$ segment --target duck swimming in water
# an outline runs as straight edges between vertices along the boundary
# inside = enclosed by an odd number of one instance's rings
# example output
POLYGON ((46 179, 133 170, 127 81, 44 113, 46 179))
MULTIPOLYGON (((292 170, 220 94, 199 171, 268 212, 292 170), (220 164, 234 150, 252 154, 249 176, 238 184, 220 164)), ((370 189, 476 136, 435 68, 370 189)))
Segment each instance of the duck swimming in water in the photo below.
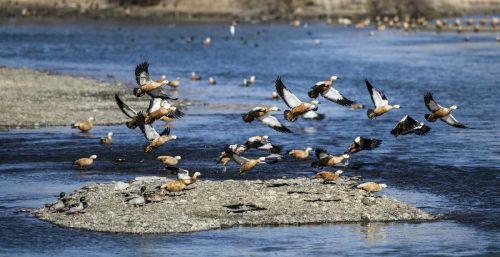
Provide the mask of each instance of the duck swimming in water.
POLYGON ((201 80, 201 76, 197 75, 194 71, 191 73, 191 80, 193 81, 197 81, 201 80))
POLYGON ((430 131, 431 129, 423 123, 412 118, 408 115, 405 115, 396 125, 391 131, 390 133, 396 137, 400 135, 405 135, 413 133, 417 135, 424 135, 430 131))
POLYGON ((100 143, 103 144, 108 145, 112 143, 112 140, 113 132, 108 132, 107 136, 105 137, 100 138, 100 143))
POLYGON ((277 107, 260 107, 260 106, 254 108, 247 113, 242 115, 242 117, 244 121, 249 123, 255 120, 256 119, 260 119, 261 123, 269 127, 270 127, 279 132, 286 133, 291 133, 291 131, 286 127, 282 124, 281 124, 277 118, 269 114, 273 111, 277 111, 281 110, 277 107))
POLYGON ((146 117, 142 111, 140 111, 137 116, 137 122, 139 127, 146 138, 149 142, 145 147, 143 151, 147 153, 150 152, 155 148, 157 148, 169 141, 177 139, 177 136, 173 135, 170 135, 170 128, 166 128, 163 132, 159 134, 150 124, 145 123, 146 117))
POLYGON ((434 122, 438 119, 442 120, 444 122, 449 125, 459 128, 466 128, 466 126, 461 123, 453 117, 451 113, 458 108, 455 104, 449 107, 443 107, 436 102, 433 98, 431 93, 429 92, 424 95, 424 101, 426 106, 432 114, 425 114, 425 118, 427 121, 434 122))
POLYGON ((178 164, 179 160, 181 160, 181 156, 174 156, 176 157, 168 156, 157 156, 157 158, 156 159, 162 162, 164 165, 169 166, 174 166, 178 164))
POLYGON ((359 104, 345 97, 337 90, 333 86, 333 82, 339 79, 337 76, 332 76, 329 80, 317 82, 310 90, 307 95, 312 98, 316 98, 320 95, 329 100, 340 105, 346 106, 350 106, 354 108, 364 108, 364 106, 359 104))
POLYGON ((88 157, 78 159, 74 161, 74 164, 78 166, 79 166, 80 169, 85 168, 93 164, 94 161, 97 157, 97 155, 91 155, 91 156, 87 158, 88 157))
POLYGON ((310 167, 318 167, 333 166, 331 167, 338 166, 345 166, 348 164, 344 164, 343 161, 348 159, 349 158, 350 158, 349 154, 343 154, 339 156, 337 156, 331 155, 326 152, 326 150, 319 148, 317 148, 315 152, 318 159, 318 160, 312 163, 310 167))
POLYGON ((149 66, 149 62, 144 62, 137 65, 135 70, 136 82, 137 83, 139 87, 135 88, 134 87, 133 94, 138 97, 144 95, 145 93, 156 89, 168 84, 168 80, 164 79, 161 79, 157 81, 152 80, 148 70, 149 66))
POLYGON ((370 95, 375 107, 375 109, 368 109, 367 114, 370 119, 380 116, 389 111, 393 109, 398 109, 401 107, 398 105, 389 105, 389 104, 388 100, 383 91, 380 91, 373 87, 371 83, 366 79, 365 78, 365 83, 370 94, 370 95))
POLYGON ((372 150, 380 146, 382 140, 365 138, 359 136, 354 139, 354 140, 349 147, 345 153, 347 153, 351 154, 359 152, 363 150, 372 150))
POLYGON ((94 118, 92 117, 88 117, 85 121, 76 123, 75 122, 72 126, 72 128, 76 128, 83 132, 85 132, 89 131, 93 128, 93 124, 94 118))
POLYGON ((314 178, 318 178, 323 180, 323 183, 326 183, 337 180, 343 172, 342 170, 337 170, 336 172, 324 171, 319 172, 315 174, 314 178))
POLYGON ((309 154, 312 149, 311 147, 308 147, 304 150, 300 150, 294 149, 290 151, 289 150, 289 155, 296 159, 305 159, 309 157, 309 154))
POLYGON ((288 90, 282 82, 281 77, 278 77, 275 82, 275 86, 278 93, 285 103, 291 110, 285 110, 284 116, 287 121, 295 121, 298 117, 303 115, 309 112, 314 112, 318 110, 318 106, 319 102, 315 100, 309 103, 303 102, 296 97, 290 90, 288 90))

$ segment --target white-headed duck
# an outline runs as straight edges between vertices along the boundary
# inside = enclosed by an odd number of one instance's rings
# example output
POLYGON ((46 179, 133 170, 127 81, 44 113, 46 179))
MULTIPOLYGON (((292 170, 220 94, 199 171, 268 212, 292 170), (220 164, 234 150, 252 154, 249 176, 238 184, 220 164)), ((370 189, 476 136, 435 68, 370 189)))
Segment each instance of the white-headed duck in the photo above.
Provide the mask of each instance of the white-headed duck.
POLYGON ((92 117, 88 117, 85 121, 76 123, 75 122, 72 126, 72 128, 76 128, 83 132, 85 132, 89 131, 93 128, 93 124, 94 118, 92 117))
POLYGON ((74 164, 80 167, 81 168, 85 168, 93 164, 94 161, 97 157, 97 155, 92 155, 89 157, 81 158, 74 161, 74 164))
POLYGON ((100 143, 103 144, 108 145, 112 143, 112 140, 113 132, 108 132, 107 136, 105 137, 100 138, 100 143))
POLYGON ((338 170, 334 172, 328 171, 322 171, 315 174, 314 178, 318 178, 323 180, 324 184, 325 183, 337 180, 343 172, 342 170, 338 170))
POLYGON ((296 159, 305 159, 309 157, 309 152, 313 150, 311 147, 307 147, 307 148, 303 150, 295 149, 289 151, 289 155, 296 159))

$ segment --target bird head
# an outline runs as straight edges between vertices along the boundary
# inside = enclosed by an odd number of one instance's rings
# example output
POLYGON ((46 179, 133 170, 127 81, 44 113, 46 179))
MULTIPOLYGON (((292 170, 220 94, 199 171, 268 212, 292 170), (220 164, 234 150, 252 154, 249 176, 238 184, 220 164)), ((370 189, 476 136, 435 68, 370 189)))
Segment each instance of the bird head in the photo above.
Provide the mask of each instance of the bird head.
POLYGON ((177 136, 175 135, 170 135, 170 138, 175 140, 176 138, 177 140, 177 136))
POLYGON ((259 160, 261 162, 265 162, 266 158, 267 157, 259 157, 258 161, 259 160))
POLYGON ((107 136, 108 134, 108 137, 112 137, 113 136, 113 132, 108 132, 107 136))
POLYGON ((94 117, 91 116, 90 118, 89 116, 87 120, 90 122, 94 121, 94 117))
POLYGON ((354 142, 359 143, 360 143, 361 139, 361 137, 359 136, 355 138, 354 142))
POLYGON ((383 188, 387 188, 387 185, 385 184, 381 184, 379 185, 383 188))
POLYGON ((317 100, 315 100, 311 101, 312 106, 313 105, 317 105, 321 103, 317 100))
POLYGON ((280 109, 278 107, 274 106, 270 108, 270 111, 280 111, 280 109))
POLYGON ((393 108, 396 109, 400 109, 401 108, 400 105, 393 105, 393 108))
POLYGON ((337 170, 335 173, 339 175, 343 173, 343 171, 341 170, 337 170))
POLYGON ((177 160, 181 160, 181 156, 175 156, 174 158, 177 160))
POLYGON ((343 154, 342 157, 346 159, 350 158, 350 155, 348 154, 343 154))
POLYGON ((332 82, 337 80, 340 79, 338 76, 331 76, 330 78, 330 82, 331 80, 332 82))
POLYGON ((202 175, 200 172, 196 172, 191 176, 195 178, 196 178, 202 175))
POLYGON ((449 108, 453 110, 459 109, 458 108, 458 106, 454 105, 453 105, 449 108))
POLYGON ((261 137, 265 140, 266 140, 270 137, 267 135, 265 135, 261 137))
POLYGON ((306 150, 308 152, 314 150, 310 147, 307 147, 306 150))
POLYGON ((92 155, 88 158, 92 159, 96 159, 97 157, 97 155, 92 155))

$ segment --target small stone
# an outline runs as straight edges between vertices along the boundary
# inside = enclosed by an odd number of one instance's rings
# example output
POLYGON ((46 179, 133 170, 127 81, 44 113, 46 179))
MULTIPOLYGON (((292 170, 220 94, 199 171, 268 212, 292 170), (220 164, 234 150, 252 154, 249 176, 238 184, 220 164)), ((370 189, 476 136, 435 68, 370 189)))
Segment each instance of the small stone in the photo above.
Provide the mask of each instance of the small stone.
POLYGON ((372 197, 364 197, 361 201, 364 205, 371 206, 376 204, 376 200, 372 197))

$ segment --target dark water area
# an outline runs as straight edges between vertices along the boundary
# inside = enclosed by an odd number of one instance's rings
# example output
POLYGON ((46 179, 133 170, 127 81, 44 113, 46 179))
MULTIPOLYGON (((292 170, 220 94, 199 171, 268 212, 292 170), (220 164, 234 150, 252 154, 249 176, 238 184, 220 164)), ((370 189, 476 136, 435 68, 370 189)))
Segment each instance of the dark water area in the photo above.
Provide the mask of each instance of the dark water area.
MULTIPOLYGON (((196 102, 185 109, 186 116, 172 124, 171 129, 179 138, 147 155, 141 151, 145 140, 138 130, 130 130, 123 126, 97 126, 89 133, 80 133, 65 127, 0 132, 0 255, 33 256, 124 256, 189 255, 293 255, 410 255, 421 254, 466 255, 499 254, 499 221, 500 129, 497 104, 500 99, 500 44, 495 42, 495 34, 471 34, 471 42, 463 42, 464 34, 423 32, 415 33, 387 30, 368 37, 369 30, 333 27, 318 24, 296 29, 285 25, 239 25, 236 39, 224 40, 229 33, 225 25, 206 25, 90 24, 0 25, 0 64, 50 70, 61 73, 134 84, 133 70, 136 63, 147 59, 151 64, 150 71, 155 77, 164 74, 169 78, 181 77, 181 87, 172 95, 196 102), (373 151, 356 153, 349 162, 360 169, 345 169, 346 175, 360 175, 365 180, 384 182, 389 185, 384 194, 444 216, 445 220, 431 223, 349 224, 290 227, 237 228, 185 234, 145 236, 97 233, 56 227, 15 210, 39 206, 54 199, 60 190, 69 192, 87 183, 126 180, 142 175, 164 175, 161 164, 153 158, 158 154, 182 155, 181 167, 202 172, 204 179, 259 179, 287 177, 312 176, 316 170, 310 168, 311 160, 299 161, 288 158, 274 165, 262 166, 240 177, 233 163, 224 174, 214 162, 225 144, 242 142, 252 135, 270 135, 270 140, 286 149, 312 147, 323 147, 333 153, 342 153, 356 136, 372 137, 384 140, 381 147, 373 151), (351 110, 322 99, 319 112, 327 115, 323 121, 300 120, 287 124, 295 133, 281 134, 257 123, 245 124, 239 115, 256 105, 275 105, 285 109, 284 102, 269 99, 277 75, 299 98, 306 100, 308 90, 315 82, 336 75, 341 77, 336 86, 345 96, 371 107, 372 103, 364 84, 365 78, 384 91, 391 103, 403 106, 375 120, 366 119, 366 110, 351 110), (427 123, 432 129, 428 135, 421 137, 413 135, 395 138, 388 132, 406 113, 423 122, 427 110, 423 103, 423 94, 430 90, 441 105, 459 105, 454 117, 468 125, 470 129, 456 129, 441 122, 427 123), (73 159, 97 153, 98 159, 89 171, 81 172, 72 167, 73 159), (109 131, 114 132, 113 145, 101 146, 98 139, 109 131), (242 79, 257 76, 257 83, 249 88, 240 87, 242 79), (192 70, 204 77, 199 83, 188 80, 192 70), (210 87, 205 79, 213 75, 219 84, 210 87), (200 42, 207 36, 212 36, 212 45, 204 46, 200 42), (194 43, 186 43, 181 37, 196 36, 194 43), (125 158, 126 162, 116 162, 116 158, 125 158)), ((248 156, 258 156, 260 152, 249 152, 248 156)), ((144 98, 144 109, 149 104, 144 98)))

